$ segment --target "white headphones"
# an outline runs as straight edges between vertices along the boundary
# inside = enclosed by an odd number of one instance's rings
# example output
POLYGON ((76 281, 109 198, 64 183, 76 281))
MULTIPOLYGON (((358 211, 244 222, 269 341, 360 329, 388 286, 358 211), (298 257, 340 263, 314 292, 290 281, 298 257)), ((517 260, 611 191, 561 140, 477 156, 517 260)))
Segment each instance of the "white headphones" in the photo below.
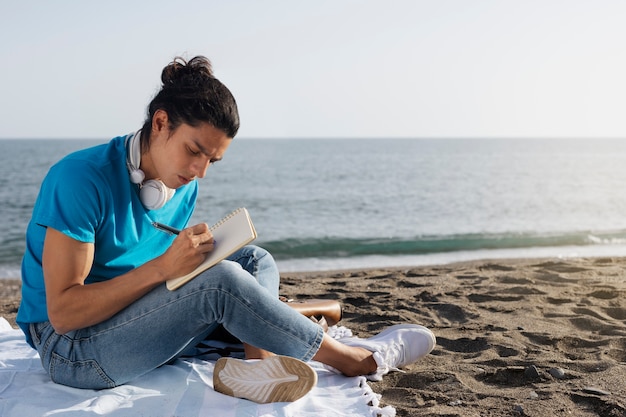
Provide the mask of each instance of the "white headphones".
POLYGON ((138 184, 140 189, 139 196, 144 207, 150 210, 155 210, 161 208, 173 197, 175 190, 167 187, 161 180, 149 180, 144 182, 145 174, 140 168, 141 154, 141 129, 133 135, 129 135, 126 140, 127 160, 126 159, 127 167, 129 172, 130 180, 133 184, 138 184))

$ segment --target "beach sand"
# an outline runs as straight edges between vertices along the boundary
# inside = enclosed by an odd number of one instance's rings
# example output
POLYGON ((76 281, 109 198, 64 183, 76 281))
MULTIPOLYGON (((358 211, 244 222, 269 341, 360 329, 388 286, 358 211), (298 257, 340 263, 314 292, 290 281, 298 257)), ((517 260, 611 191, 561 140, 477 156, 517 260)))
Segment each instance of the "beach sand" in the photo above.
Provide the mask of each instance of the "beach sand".
MULTIPOLYGON (((430 355, 405 369, 406 373, 392 372, 380 382, 370 382, 371 387, 382 396, 382 404, 396 406, 397 416, 477 416, 485 417, 508 416, 626 416, 626 258, 597 258, 593 259, 541 259, 478 261, 438 266, 283 274, 281 293, 294 299, 327 298, 340 300, 345 308, 342 323, 360 337, 370 336, 390 325, 402 323, 419 323, 431 328, 437 336, 438 345, 430 355)), ((19 281, 0 279, 0 315, 13 322, 19 299, 19 281)))

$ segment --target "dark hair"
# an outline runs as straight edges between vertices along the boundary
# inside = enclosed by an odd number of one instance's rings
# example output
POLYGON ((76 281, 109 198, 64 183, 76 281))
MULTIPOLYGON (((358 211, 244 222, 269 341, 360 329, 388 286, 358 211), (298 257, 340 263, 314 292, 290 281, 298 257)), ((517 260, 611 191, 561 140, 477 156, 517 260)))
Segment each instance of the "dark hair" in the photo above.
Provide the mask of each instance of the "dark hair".
POLYGON ((236 135, 240 124, 238 111, 235 99, 227 87, 214 77, 210 61, 205 56, 197 56, 187 61, 181 57, 177 57, 163 69, 161 79, 163 84, 160 90, 148 105, 147 116, 142 129, 142 148, 149 147, 148 139, 151 135, 152 119, 157 110, 164 110, 168 115, 170 129, 174 130, 184 123, 195 127, 202 122, 206 122, 223 131, 228 137, 232 138, 236 135))

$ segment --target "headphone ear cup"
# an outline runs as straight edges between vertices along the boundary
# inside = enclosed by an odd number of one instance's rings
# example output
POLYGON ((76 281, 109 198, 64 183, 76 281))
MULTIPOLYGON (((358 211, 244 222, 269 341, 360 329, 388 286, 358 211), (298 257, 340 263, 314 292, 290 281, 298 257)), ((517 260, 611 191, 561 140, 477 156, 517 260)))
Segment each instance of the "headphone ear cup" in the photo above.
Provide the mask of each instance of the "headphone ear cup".
POLYGON ((145 175, 143 171, 139 169, 133 169, 130 173, 130 179, 133 184, 141 184, 145 178, 145 175))
POLYGON ((171 200, 175 193, 175 190, 168 187, 164 185, 164 187, 166 191, 166 202, 170 200, 171 200))
POLYGON ((163 182, 156 180, 149 180, 144 183, 139 192, 141 201, 144 206, 145 207, 150 210, 155 210, 163 207, 171 198, 174 194, 174 190, 167 187, 163 182))

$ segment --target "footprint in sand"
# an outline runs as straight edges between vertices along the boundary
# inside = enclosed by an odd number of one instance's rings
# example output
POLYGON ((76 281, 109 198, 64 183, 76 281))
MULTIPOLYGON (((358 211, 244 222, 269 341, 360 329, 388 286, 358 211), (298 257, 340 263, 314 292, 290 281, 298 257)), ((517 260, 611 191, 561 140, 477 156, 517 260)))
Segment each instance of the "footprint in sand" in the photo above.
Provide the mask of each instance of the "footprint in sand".
POLYGON ((602 309, 605 313, 606 314, 614 319, 624 321, 626 322, 626 308, 622 307, 607 307, 602 309))
POLYGON ((428 303, 423 305, 423 307, 428 309, 436 314, 436 321, 445 325, 460 324, 477 319, 479 316, 478 314, 470 313, 467 308, 463 308, 453 304, 445 303, 428 303))
POLYGON ((453 339, 448 339, 441 336, 437 338, 437 344, 445 350, 447 351, 465 353, 479 353, 490 349, 493 347, 486 338, 481 338, 481 337, 474 339, 465 338, 453 339))
POLYGON ((612 299, 616 298, 620 296, 620 291, 612 287, 608 287, 608 289, 603 289, 597 290, 593 292, 588 295, 590 297, 606 300, 612 299))
POLYGON ((544 262, 544 263, 533 265, 533 267, 542 269, 554 272, 563 273, 574 273, 578 272, 589 271, 589 269, 575 266, 566 263, 560 262, 544 262))

